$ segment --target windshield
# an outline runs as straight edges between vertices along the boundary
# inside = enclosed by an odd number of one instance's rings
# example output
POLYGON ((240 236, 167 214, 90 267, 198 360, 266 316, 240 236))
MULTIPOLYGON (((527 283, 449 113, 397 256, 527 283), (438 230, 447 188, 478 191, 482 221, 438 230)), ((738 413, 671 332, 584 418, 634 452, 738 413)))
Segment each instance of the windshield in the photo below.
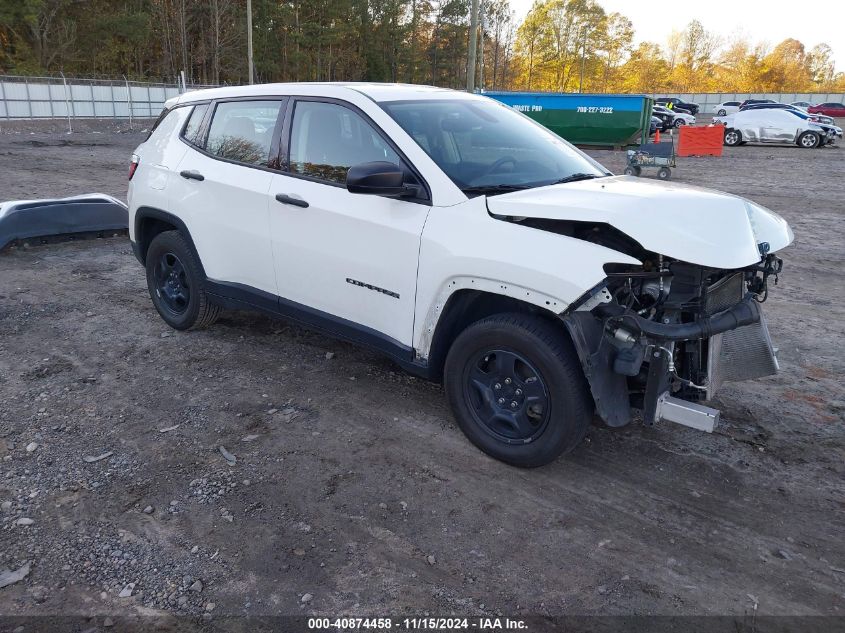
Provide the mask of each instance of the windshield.
POLYGON ((390 102, 381 104, 386 111, 417 143, 452 180, 466 194, 492 194, 568 181, 606 176, 610 173, 596 162, 550 131, 507 106, 488 99, 455 99, 390 102))

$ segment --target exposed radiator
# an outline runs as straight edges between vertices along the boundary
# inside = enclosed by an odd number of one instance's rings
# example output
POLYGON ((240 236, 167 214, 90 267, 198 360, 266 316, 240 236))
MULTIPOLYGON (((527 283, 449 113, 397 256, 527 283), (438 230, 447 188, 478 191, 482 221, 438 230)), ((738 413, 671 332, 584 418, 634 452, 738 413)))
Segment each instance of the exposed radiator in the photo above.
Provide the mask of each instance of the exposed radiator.
MULTIPOLYGON (((712 337, 709 341, 708 366, 708 382, 707 399, 712 398, 723 382, 738 381, 763 377, 777 373, 779 368, 763 313, 758 323, 738 328, 712 337)), ((723 310, 740 301, 745 293, 744 277, 741 272, 718 281, 707 289, 705 300, 705 309, 709 315, 723 310)))

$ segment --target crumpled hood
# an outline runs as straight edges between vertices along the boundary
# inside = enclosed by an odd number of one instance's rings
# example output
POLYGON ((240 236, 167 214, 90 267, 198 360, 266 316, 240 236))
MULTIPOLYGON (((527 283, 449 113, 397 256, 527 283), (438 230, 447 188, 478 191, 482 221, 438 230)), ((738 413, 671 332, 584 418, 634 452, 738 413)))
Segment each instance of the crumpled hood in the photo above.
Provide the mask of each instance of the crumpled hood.
POLYGON ((683 261, 713 268, 728 269, 742 268, 759 262, 761 258, 758 243, 767 242, 771 253, 784 248, 793 241, 794 236, 786 221, 775 213, 740 197, 704 188, 625 176, 615 176, 604 178, 553 185, 489 197, 487 203, 489 211, 496 215, 606 223, 628 235, 648 250, 683 261))

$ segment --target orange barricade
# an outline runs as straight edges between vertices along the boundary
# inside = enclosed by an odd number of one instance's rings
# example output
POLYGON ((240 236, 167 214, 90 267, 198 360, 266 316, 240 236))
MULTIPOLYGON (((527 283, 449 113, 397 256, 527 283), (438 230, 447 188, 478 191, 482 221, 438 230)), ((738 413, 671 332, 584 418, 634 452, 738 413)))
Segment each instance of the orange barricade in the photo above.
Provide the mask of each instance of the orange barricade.
POLYGON ((679 131, 679 140, 677 150, 677 156, 722 156, 725 127, 721 125, 704 127, 682 126, 679 131))

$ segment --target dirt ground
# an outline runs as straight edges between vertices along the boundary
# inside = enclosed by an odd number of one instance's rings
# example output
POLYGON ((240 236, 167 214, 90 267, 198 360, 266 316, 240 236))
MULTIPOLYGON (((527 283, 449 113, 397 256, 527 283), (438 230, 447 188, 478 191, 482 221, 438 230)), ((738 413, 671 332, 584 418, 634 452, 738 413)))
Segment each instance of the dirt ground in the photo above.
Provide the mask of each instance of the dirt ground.
MULTIPOLYGON (((843 347, 845 343, 845 186, 845 150, 747 146, 727 149, 723 158, 681 158, 673 179, 743 195, 787 217, 797 241, 783 253, 786 267, 765 308, 783 369, 777 377, 725 386, 718 399, 724 425, 712 436, 666 423, 652 429, 636 425, 615 432, 595 426, 577 452, 540 470, 523 471, 500 464, 477 451, 454 425, 440 387, 412 378, 378 355, 260 315, 229 312, 208 331, 177 333, 166 328, 149 302, 143 273, 124 237, 13 248, 0 253, 0 557, 0 570, 30 566, 27 578, 0 590, 0 615, 177 613, 209 616, 289 614, 484 614, 845 615, 845 403, 843 347), (221 446, 238 460, 226 462, 221 446)), ((128 156, 144 134, 112 124, 99 133, 4 128, 0 134, 0 199, 60 196, 97 191, 125 197, 128 156)), ((620 174, 624 160, 622 152, 592 151, 601 162, 620 174)))

